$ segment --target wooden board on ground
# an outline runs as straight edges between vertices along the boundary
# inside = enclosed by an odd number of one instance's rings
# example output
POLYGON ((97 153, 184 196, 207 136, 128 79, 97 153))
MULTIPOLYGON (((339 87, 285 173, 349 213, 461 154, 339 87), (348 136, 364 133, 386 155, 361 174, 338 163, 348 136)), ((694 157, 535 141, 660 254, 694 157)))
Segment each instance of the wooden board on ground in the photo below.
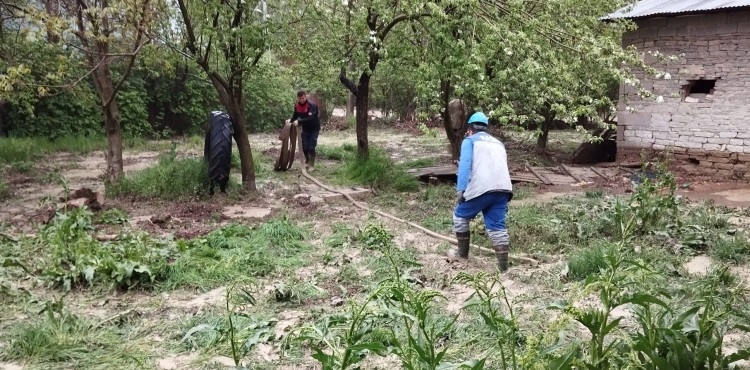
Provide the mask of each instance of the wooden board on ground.
MULTIPOLYGON (((511 172, 511 179, 513 183, 521 182, 534 183, 543 183, 540 177, 547 179, 549 185, 568 185, 577 184, 583 182, 592 182, 603 179, 611 178, 622 174, 621 169, 615 168, 598 168, 594 170, 590 167, 585 167, 569 166, 563 167, 530 167, 532 171, 515 172, 511 172)), ((450 178, 455 180, 458 168, 454 165, 438 166, 410 169, 406 171, 423 181, 429 181, 430 178, 450 178)))
MULTIPOLYGON (((458 168, 454 165, 447 165, 443 166, 427 167, 406 170, 407 172, 424 181, 428 180, 431 177, 456 177, 458 168)), ((511 173, 511 181, 515 183, 516 182, 541 183, 541 181, 531 173, 511 173)))

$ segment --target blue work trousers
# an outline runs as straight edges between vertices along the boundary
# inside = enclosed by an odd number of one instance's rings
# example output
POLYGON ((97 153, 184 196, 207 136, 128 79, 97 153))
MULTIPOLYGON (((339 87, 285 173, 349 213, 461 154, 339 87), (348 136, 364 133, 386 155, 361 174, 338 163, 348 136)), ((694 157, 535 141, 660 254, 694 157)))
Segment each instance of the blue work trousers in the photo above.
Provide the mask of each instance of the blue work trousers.
POLYGON ((506 192, 489 192, 472 199, 458 204, 454 211, 454 232, 468 232, 468 222, 476 217, 482 211, 487 232, 506 230, 506 215, 511 194, 506 192))

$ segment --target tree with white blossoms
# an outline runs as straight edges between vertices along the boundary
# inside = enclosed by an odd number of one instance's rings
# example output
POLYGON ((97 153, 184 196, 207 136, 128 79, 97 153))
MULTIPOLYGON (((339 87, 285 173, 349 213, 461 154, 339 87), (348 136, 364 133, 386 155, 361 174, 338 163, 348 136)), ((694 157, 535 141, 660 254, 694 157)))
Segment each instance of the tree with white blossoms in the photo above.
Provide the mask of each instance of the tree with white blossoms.
POLYGON ((30 78, 35 74, 22 59, 10 60, 1 79, 5 91, 15 90, 19 93, 33 89, 42 96, 52 92, 69 90, 90 77, 93 81, 102 111, 108 147, 106 155, 108 181, 116 181, 123 174, 122 145, 122 133, 116 96, 127 79, 142 48, 150 42, 150 29, 155 20, 155 16, 162 13, 164 4, 161 0, 39 0, 27 2, 16 2, 12 10, 22 28, 19 32, 32 44, 41 38, 46 39, 48 53, 53 46, 57 46, 57 52, 49 53, 54 59, 46 61, 33 61, 38 66, 45 66, 51 71, 41 78, 30 78), (70 72, 78 70, 74 66, 83 60, 88 71, 79 76, 70 72), (113 74, 112 64, 123 62, 120 74, 113 74), (49 64, 57 65, 53 71, 49 64))
MULTIPOLYGON (((621 34, 635 26, 629 21, 603 22, 601 17, 619 8, 624 3, 599 0, 567 0, 544 2, 521 0, 509 3, 479 0, 472 12, 455 21, 432 25, 443 30, 430 35, 443 35, 425 54, 421 83, 434 88, 421 88, 422 96, 433 102, 435 98, 429 91, 441 90, 440 101, 447 102, 453 97, 464 98, 473 106, 488 113, 491 118, 505 125, 518 125, 522 127, 536 127, 537 144, 541 149, 546 147, 548 133, 553 121, 561 120, 575 125, 579 117, 588 117, 602 127, 607 126, 606 116, 613 111, 617 103, 618 84, 631 82, 643 97, 650 97, 650 93, 642 88, 632 72, 633 68, 644 70, 647 74, 663 78, 655 69, 644 62, 643 54, 632 48, 622 49, 621 34), (441 69, 444 60, 452 63, 441 69), (452 28, 455 36, 446 38, 452 28), (450 83, 451 88, 446 89, 446 80, 450 83)), ((656 54, 656 59, 663 61, 675 57, 656 54)), ((446 109, 445 103, 437 105, 440 109, 446 109)))

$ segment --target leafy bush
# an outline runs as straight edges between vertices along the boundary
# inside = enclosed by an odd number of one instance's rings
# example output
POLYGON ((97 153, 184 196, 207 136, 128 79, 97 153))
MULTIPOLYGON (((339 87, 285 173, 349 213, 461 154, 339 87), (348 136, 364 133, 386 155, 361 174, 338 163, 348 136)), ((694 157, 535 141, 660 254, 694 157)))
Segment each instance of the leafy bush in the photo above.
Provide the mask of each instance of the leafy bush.
POLYGON ((61 286, 66 291, 79 284, 86 283, 90 286, 96 283, 111 284, 119 288, 123 287, 127 288, 143 283, 150 284, 154 282, 157 276, 164 268, 169 260, 175 258, 178 251, 175 243, 153 238, 146 233, 122 235, 112 242, 99 242, 92 236, 93 224, 92 219, 93 213, 84 207, 65 212, 58 212, 50 224, 45 226, 37 238, 37 242, 48 247, 50 253, 42 273, 42 278, 49 281, 52 286, 61 286))
POLYGON ((244 94, 252 99, 246 99, 245 106, 248 128, 250 132, 263 132, 279 128, 283 125, 284 120, 290 118, 297 98, 295 92, 292 88, 292 78, 286 68, 271 54, 267 53, 261 60, 257 67, 245 75, 244 94))

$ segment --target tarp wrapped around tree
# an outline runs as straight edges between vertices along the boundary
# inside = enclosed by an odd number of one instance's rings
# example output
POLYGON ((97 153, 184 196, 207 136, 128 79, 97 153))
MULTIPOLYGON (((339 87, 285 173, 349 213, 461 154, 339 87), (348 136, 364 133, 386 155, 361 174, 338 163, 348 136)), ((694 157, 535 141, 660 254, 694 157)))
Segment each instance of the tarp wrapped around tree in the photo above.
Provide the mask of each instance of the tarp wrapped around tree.
POLYGON ((233 129, 231 119, 227 113, 219 111, 212 111, 209 115, 209 120, 205 138, 204 155, 208 167, 209 189, 209 193, 213 195, 213 189, 215 184, 219 184, 221 192, 225 192, 229 180, 231 164, 232 142, 233 129))

